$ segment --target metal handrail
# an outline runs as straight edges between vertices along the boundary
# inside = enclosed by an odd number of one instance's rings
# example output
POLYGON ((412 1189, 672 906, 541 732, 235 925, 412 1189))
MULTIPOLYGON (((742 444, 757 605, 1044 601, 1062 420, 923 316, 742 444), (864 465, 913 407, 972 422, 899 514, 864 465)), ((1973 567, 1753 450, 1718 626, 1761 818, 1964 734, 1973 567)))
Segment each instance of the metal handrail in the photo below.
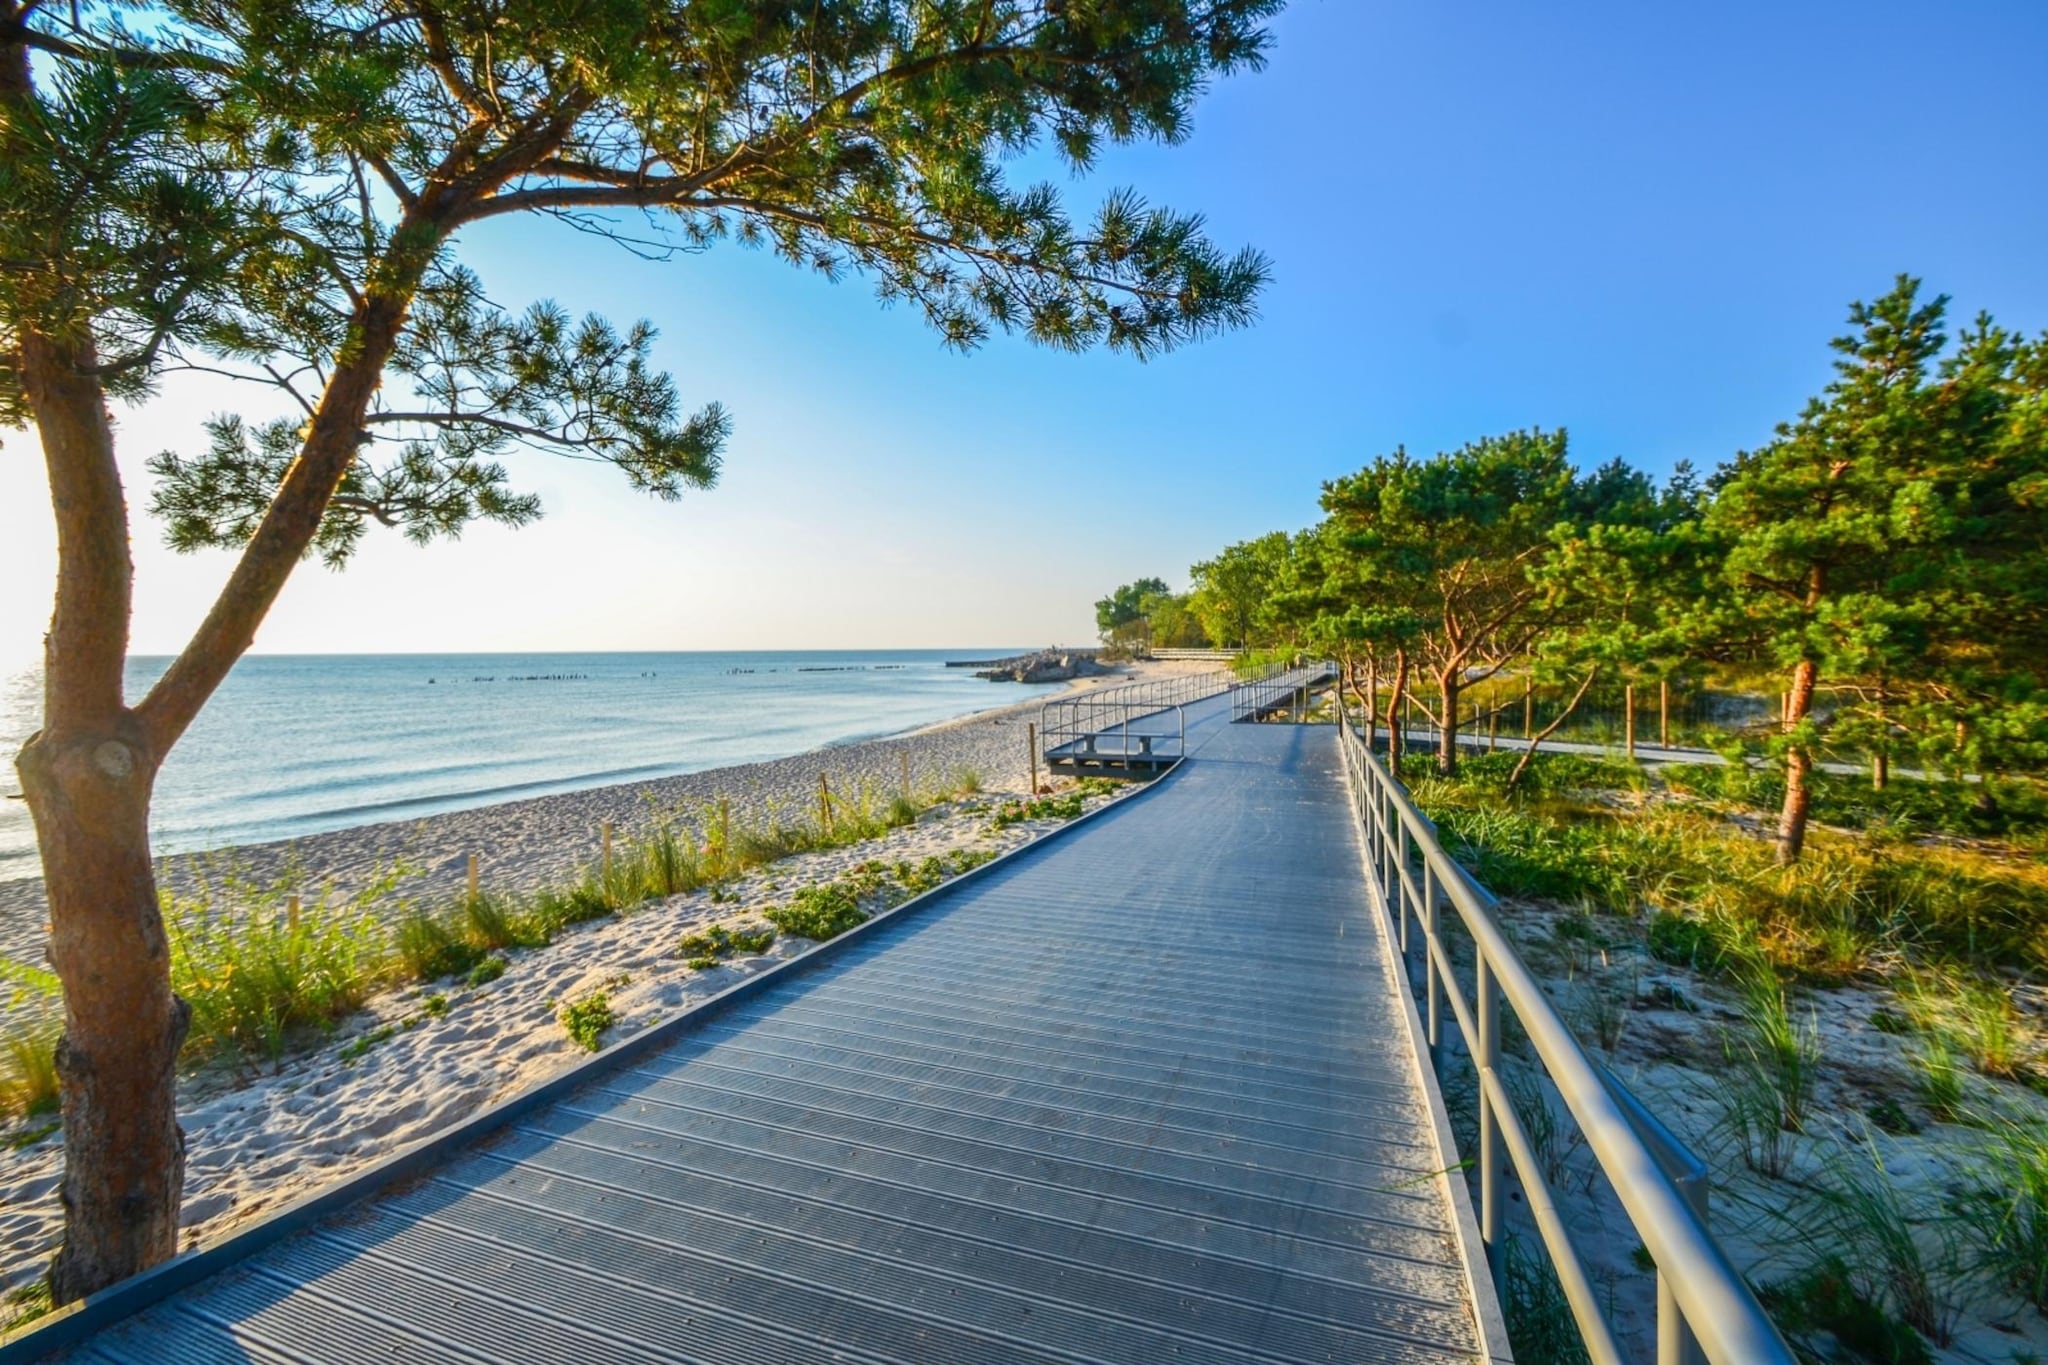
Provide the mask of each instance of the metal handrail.
MULTIPOLYGON (((1064 746, 1120 733, 1123 752, 1129 749, 1130 723, 1228 691, 1236 679, 1227 669, 1144 681, 1049 699, 1041 705, 1039 728, 1041 751, 1049 761, 1064 746)), ((1185 753, 1185 713, 1181 717, 1181 750, 1185 753)))
POLYGON ((1607 1177, 1658 1272, 1658 1365, 1683 1365, 1702 1353, 1716 1365, 1792 1365, 1794 1355, 1707 1227, 1705 1167, 1603 1068, 1589 1058, 1511 944, 1492 912, 1495 898, 1444 852, 1429 821, 1356 732, 1339 689, 1339 742, 1362 828, 1375 898, 1396 926, 1403 955, 1410 963, 1411 923, 1420 934, 1420 984, 1432 1059, 1442 1057, 1441 1007, 1447 1002, 1478 1074, 1479 1150, 1476 1155, 1480 1231, 1497 1284, 1504 1272, 1502 1175, 1513 1169, 1594 1365, 1625 1361, 1499 1073, 1502 1003, 1513 1010, 1534 1053, 1607 1177), (1440 911, 1448 902, 1475 945, 1475 1000, 1468 1003, 1452 970, 1452 955, 1441 934, 1440 911))
POLYGON ((1260 677, 1239 682, 1231 688, 1233 721, 1252 719, 1290 703, 1296 694, 1323 681, 1335 672, 1335 664, 1327 661, 1318 661, 1307 665, 1272 666, 1260 677))

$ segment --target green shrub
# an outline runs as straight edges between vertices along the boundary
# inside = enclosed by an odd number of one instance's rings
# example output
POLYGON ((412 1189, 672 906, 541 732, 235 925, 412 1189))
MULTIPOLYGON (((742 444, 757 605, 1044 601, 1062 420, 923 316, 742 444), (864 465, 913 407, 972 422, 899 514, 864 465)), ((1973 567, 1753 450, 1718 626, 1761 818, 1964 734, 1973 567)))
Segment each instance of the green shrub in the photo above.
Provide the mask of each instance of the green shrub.
POLYGON ((999 830, 1021 822, 1049 819, 1072 820, 1083 813, 1086 799, 1082 791, 1074 790, 1058 796, 1040 797, 1022 801, 1008 801, 999 806, 992 820, 992 828, 999 830))
POLYGON ((467 984, 471 989, 479 988, 497 980, 505 974, 509 964, 505 957, 495 955, 486 958, 476 964, 467 977, 467 984))
POLYGON ((601 1049, 603 1035, 616 1021, 607 992, 600 990, 576 1002, 566 1003, 559 1009, 558 1018, 569 1035, 578 1045, 593 1053, 601 1049))
POLYGON ((865 922, 868 916, 860 907, 857 894, 852 887, 839 883, 830 883, 802 888, 796 892, 787 906, 770 909, 764 912, 767 919, 783 932, 799 937, 819 941, 829 940, 865 922))

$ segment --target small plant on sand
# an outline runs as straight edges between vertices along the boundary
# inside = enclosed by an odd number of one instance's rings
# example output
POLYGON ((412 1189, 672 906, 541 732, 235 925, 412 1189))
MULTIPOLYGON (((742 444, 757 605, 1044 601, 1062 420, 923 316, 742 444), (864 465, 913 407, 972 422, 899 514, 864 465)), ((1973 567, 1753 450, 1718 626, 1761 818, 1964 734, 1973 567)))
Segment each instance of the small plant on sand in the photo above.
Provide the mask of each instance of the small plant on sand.
POLYGON ((478 988, 497 980, 505 974, 509 964, 505 957, 496 955, 486 958, 476 964, 467 977, 467 985, 473 989, 478 988))
POLYGON ((915 825, 921 812, 920 806, 908 796, 898 795, 889 803, 884 816, 885 823, 892 828, 900 828, 915 825))
POLYGON ((397 1035, 397 1026, 387 1024, 360 1035, 341 1048, 338 1055, 344 1065, 352 1067, 372 1050, 397 1035))
POLYGON ((768 909, 763 915, 780 930, 793 936, 820 941, 829 940, 865 922, 868 916, 860 907, 856 890, 847 884, 835 882, 805 887, 795 893, 788 905, 768 909))
POLYGON ((1938 1032, 1925 1036, 1911 1056, 1921 1100, 1933 1117, 1942 1122, 1960 1122, 1966 1117, 1964 1109, 1965 1092, 1964 1073, 1945 1037, 1938 1032))
POLYGON ((1570 1305, 1549 1261, 1542 1255, 1529 1253, 1511 1232, 1503 1244, 1502 1280, 1504 1289, 1502 1307, 1514 1359, 1522 1365, 1587 1365, 1589 1358, 1574 1322, 1570 1305))
POLYGON ((1973 1162, 1976 1185, 1965 1200, 1970 1215, 1963 1224, 1975 1252, 1977 1267, 1993 1281, 2013 1291, 2041 1313, 2048 1313, 2048 1125, 2006 1117, 1993 1121, 1973 1162))
POLYGON ((980 771, 970 767, 961 769, 954 777, 955 790, 962 795, 971 796, 979 793, 983 787, 983 781, 980 771))
POLYGON ((1082 814, 1086 797, 1082 791, 1074 790, 1061 795, 1006 802, 999 806, 992 820, 992 828, 999 830, 1021 822, 1049 819, 1072 820, 1082 814))
POLYGON ((565 1030, 578 1045, 593 1053, 601 1049, 603 1035, 616 1021, 607 990, 598 990, 579 1001, 566 1003, 559 1010, 558 1017, 565 1030))
POLYGON ((0 1340, 4 1340, 5 1335, 23 1327, 53 1311, 54 1305, 51 1288, 46 1278, 8 1292, 4 1301, 4 1311, 0 1311, 0 1340))
POLYGON ((1758 1296, 1779 1328, 1803 1347, 1802 1359, 1829 1360, 1844 1358, 1838 1353, 1822 1352, 1814 1337, 1824 1333, 1851 1359, 1881 1365, 1934 1365, 1934 1355, 1922 1337, 1862 1290, 1841 1257, 1830 1255, 1803 1271, 1783 1279, 1758 1285, 1758 1296))
POLYGON ((1960 1221, 1945 1209, 1919 1206, 1912 1191, 1889 1173, 1874 1139, 1866 1138, 1827 1160, 1814 1202, 1797 1213, 1796 1235, 1823 1254, 1838 1257, 1864 1300, 1878 1304, 1938 1346, 1949 1346, 1967 1300, 1969 1286, 1962 1250, 1960 1221))
POLYGON ((1724 1050, 1731 1069, 1720 1090, 1724 1126, 1738 1142, 1745 1162, 1760 1173, 1776 1179, 1788 1174, 1797 1149, 1789 1136, 1805 1130, 1821 1055, 1817 1023, 1794 1020, 1783 982, 1769 963, 1752 960, 1736 971, 1742 1027, 1725 1038, 1724 1050))
POLYGON ((677 953, 687 959, 687 965, 698 970, 717 965, 721 960, 737 954, 756 955, 766 951, 774 942, 776 930, 764 926, 734 929, 715 924, 684 936, 678 944, 677 953))

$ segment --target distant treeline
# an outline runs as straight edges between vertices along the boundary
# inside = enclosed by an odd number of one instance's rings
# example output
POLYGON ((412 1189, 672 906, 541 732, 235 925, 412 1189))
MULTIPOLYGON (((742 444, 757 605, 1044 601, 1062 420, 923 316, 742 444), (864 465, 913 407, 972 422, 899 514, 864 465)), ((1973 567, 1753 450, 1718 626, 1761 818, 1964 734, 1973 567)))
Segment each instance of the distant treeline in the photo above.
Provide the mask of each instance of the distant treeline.
POLYGON ((1825 750, 1865 755, 1880 786, 1895 758, 1953 775, 2040 771, 2048 762, 2048 334, 2028 339, 1979 316, 1949 343, 1945 296, 1922 302, 1918 281, 1903 275, 1883 298, 1850 308, 1850 332, 1834 341, 1836 378, 1766 445, 1723 461, 1703 480, 1685 463, 1662 485, 1618 459, 1582 475, 1569 459, 1563 430, 1514 432, 1421 459, 1400 448, 1322 486, 1322 522, 1229 546, 1191 569, 1192 591, 1177 595, 1159 578, 1127 584, 1096 604, 1103 639, 1124 647, 1210 645, 1334 656, 1369 719, 1382 721, 1420 699, 1440 732, 1439 766, 1455 769, 1461 693, 1512 673, 1572 703, 1551 709, 1557 724, 1598 685, 1697 687, 1707 677, 1778 695, 1772 753, 1786 775, 1779 856, 1796 860, 1803 843, 1812 769, 1825 750))

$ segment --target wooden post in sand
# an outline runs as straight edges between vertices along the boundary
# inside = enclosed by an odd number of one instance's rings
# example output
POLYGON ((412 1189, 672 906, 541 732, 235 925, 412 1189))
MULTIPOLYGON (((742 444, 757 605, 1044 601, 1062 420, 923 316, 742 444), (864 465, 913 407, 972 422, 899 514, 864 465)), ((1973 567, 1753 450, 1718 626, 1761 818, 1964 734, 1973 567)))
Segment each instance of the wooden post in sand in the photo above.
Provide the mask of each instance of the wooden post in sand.
POLYGON ((1029 783, 1028 794, 1035 796, 1038 790, 1037 771, 1037 742, 1035 722, 1027 722, 1027 756, 1029 783))
POLYGON ((722 858, 729 858, 730 850, 729 817, 729 799, 721 797, 718 804, 719 834, 719 850, 722 858))
POLYGON ((1660 746, 1668 748, 1670 744, 1669 711, 1669 686, 1668 679, 1659 679, 1659 740, 1660 746))
POLYGON ((613 841, 613 823, 607 819, 601 823, 601 874, 606 880, 610 877, 612 865, 613 841))
POLYGON ((823 832, 829 836, 832 829, 832 812, 830 792, 826 774, 821 772, 818 779, 821 826, 823 832))
POLYGON ((1636 723, 1635 688, 1632 683, 1625 685, 1625 745, 1627 755, 1632 761, 1635 757, 1636 743, 1636 723))
POLYGON ((912 792, 909 751, 904 749, 898 752, 901 764, 902 794, 906 801, 911 800, 912 792))
POLYGON ((468 855, 467 864, 467 896, 469 901, 473 903, 478 899, 480 880, 480 859, 477 853, 473 852, 468 855))
POLYGON ((301 897, 295 893, 288 897, 287 908, 287 923, 289 931, 296 935, 300 922, 301 914, 301 897))

